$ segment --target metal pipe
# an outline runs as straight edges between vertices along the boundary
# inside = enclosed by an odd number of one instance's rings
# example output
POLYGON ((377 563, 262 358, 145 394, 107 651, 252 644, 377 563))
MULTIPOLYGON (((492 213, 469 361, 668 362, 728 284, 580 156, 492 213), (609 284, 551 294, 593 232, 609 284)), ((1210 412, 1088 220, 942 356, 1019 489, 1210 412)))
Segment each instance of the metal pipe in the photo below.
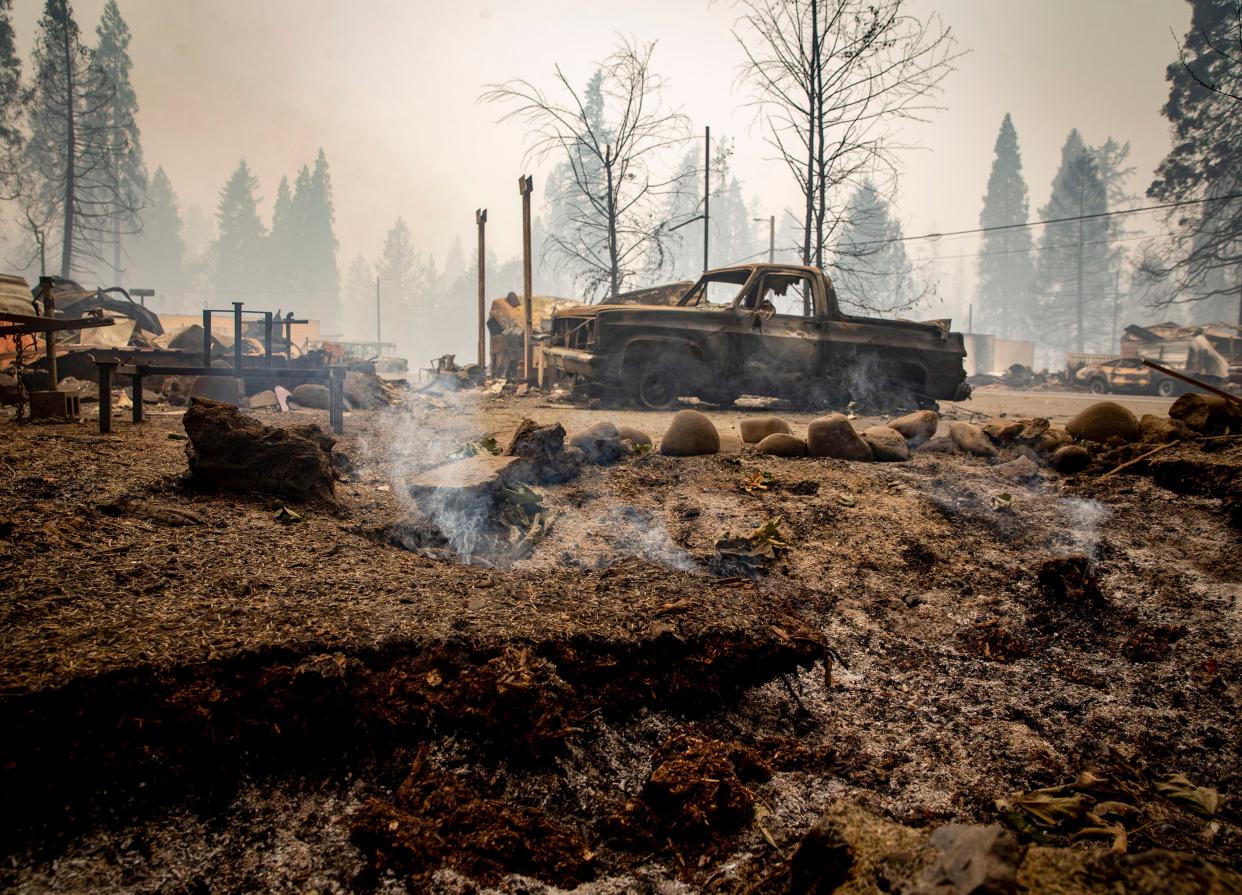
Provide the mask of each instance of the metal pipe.
POLYGON ((202 323, 203 331, 203 367, 211 367, 212 339, 211 327, 212 323, 212 312, 209 308, 202 311, 203 317, 202 323))
POLYGON ((264 346, 265 366, 270 368, 272 364, 273 320, 273 313, 267 310, 264 314, 264 346))
POLYGON ((710 126, 705 128, 705 160, 704 183, 704 211, 703 215, 704 227, 703 268, 705 272, 709 269, 709 234, 710 212, 710 169, 711 165, 710 152, 710 126))
POLYGON ((529 384, 533 383, 532 291, 531 236, 531 194, 533 190, 533 179, 528 175, 519 178, 519 188, 522 199, 524 323, 523 331, 524 339, 523 368, 524 380, 529 384))
POLYGON ((343 434, 343 391, 344 369, 340 367, 330 367, 329 371, 330 411, 330 423, 333 433, 338 435, 343 434))
MULTIPOLYGON (((44 334, 49 373, 49 389, 55 391, 58 387, 58 374, 56 356, 55 332, 50 330, 44 334)), ((51 278, 42 278, 41 280, 44 309, 44 317, 53 318, 55 303, 51 278)))
POLYGON ((143 384, 144 374, 143 367, 140 366, 136 368, 132 378, 132 420, 134 424, 139 424, 143 422, 143 384))
POLYGON ((486 379, 486 336, 485 313, 485 227, 487 219, 487 209, 476 209, 477 240, 478 296, 478 364, 482 378, 486 379))
POLYGON ((242 358, 243 354, 242 345, 242 312, 243 302, 233 302, 234 332, 234 366, 236 370, 240 371, 242 367, 242 358))
POLYGON ((100 434, 109 434, 112 430, 112 402, 111 387, 113 370, 119 365, 114 361, 102 361, 97 363, 99 374, 99 400, 100 404, 99 429, 100 434))

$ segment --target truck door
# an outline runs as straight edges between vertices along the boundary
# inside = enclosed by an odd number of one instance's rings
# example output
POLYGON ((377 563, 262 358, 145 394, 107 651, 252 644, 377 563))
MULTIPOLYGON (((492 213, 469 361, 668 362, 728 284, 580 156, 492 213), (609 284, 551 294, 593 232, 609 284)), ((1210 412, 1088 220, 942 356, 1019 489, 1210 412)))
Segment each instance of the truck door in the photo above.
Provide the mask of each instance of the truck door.
POLYGON ((822 366, 820 321, 815 317, 815 300, 805 301, 803 295, 812 295, 813 283, 807 275, 794 272, 771 271, 762 275, 756 287, 743 296, 740 310, 745 311, 740 342, 743 377, 747 391, 769 395, 790 395, 796 397, 819 378, 822 366))

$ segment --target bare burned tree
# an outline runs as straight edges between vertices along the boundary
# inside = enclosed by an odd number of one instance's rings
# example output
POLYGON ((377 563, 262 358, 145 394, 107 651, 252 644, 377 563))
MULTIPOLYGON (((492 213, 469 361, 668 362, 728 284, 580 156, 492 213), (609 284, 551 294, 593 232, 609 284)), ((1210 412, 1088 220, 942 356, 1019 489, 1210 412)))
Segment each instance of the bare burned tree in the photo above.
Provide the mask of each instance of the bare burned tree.
POLYGON ((629 279, 660 269, 664 264, 668 222, 663 213, 668 195, 681 187, 678 174, 659 174, 666 150, 686 140, 689 120, 677 110, 666 109, 661 100, 662 80, 650 68, 655 42, 638 46, 625 39, 599 67, 599 73, 584 92, 575 88, 558 65, 553 72, 557 95, 552 96, 530 82, 520 79, 488 87, 481 101, 504 103, 512 107, 501 120, 517 120, 531 129, 528 159, 539 162, 554 158, 563 164, 563 175, 554 184, 551 200, 557 207, 563 224, 547 236, 555 265, 575 277, 589 297, 605 286, 610 297, 618 294, 629 279))
POLYGON ((934 100, 956 57, 954 38, 936 16, 923 21, 907 11, 908 0, 740 0, 744 12, 734 33, 746 56, 740 79, 750 85, 769 141, 792 174, 803 197, 801 253, 804 263, 823 267, 825 255, 842 220, 849 192, 867 179, 881 181, 894 179, 897 167, 892 127, 901 120, 918 120, 935 108, 934 100))
POLYGON ((1213 313, 1226 313, 1225 303, 1237 296, 1237 322, 1242 326, 1242 0, 1210 0, 1193 5, 1191 28, 1179 46, 1179 61, 1168 66, 1169 98, 1163 110, 1170 123, 1174 143, 1147 192, 1150 198, 1168 202, 1200 201, 1174 210, 1168 218, 1175 235, 1146 245, 1138 280, 1148 288, 1149 304, 1160 309, 1181 303, 1209 302, 1213 313))

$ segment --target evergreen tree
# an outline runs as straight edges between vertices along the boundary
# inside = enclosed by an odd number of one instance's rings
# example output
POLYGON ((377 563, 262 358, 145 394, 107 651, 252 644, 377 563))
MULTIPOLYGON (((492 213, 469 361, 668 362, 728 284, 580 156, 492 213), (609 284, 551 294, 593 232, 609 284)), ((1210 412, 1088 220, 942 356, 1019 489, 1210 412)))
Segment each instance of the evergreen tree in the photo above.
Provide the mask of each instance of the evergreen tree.
POLYGON ((243 158, 221 192, 217 210, 218 236, 215 245, 215 292, 218 297, 226 300, 263 290, 268 270, 266 259, 266 232, 258 213, 259 199, 254 195, 259 184, 243 158))
POLYGON ((1228 319, 1233 316, 1242 326, 1242 198, 1228 198, 1242 193, 1242 7, 1237 0, 1193 0, 1190 26, 1184 38, 1179 59, 1168 66, 1169 95, 1162 112, 1170 123, 1173 144, 1146 193, 1157 202, 1208 200, 1169 211, 1168 225, 1177 235, 1162 245, 1154 246, 1144 267, 1144 274, 1164 285, 1153 301, 1164 309, 1175 303, 1208 302, 1215 306, 1200 311, 1200 319, 1228 319))
POLYGON ((335 218, 331 179, 325 153, 321 147, 307 184, 307 198, 304 206, 303 233, 306 249, 305 261, 312 308, 325 327, 333 331, 339 330, 341 319, 340 296, 340 277, 337 261, 338 241, 334 233, 335 218))
MULTIPOLYGON (((1106 351, 1119 351, 1120 331, 1138 311, 1130 300, 1128 283, 1130 266, 1129 253, 1124 239, 1133 232, 1127 229, 1127 217, 1119 215, 1108 219, 1108 252, 1110 269, 1105 278, 1105 285, 1111 281, 1111 289, 1106 298, 1109 309, 1107 315, 1110 319, 1106 351)), ((1102 145, 1091 149, 1107 199, 1109 209, 1114 210, 1134 206, 1136 197, 1128 190, 1128 183, 1136 169, 1129 164, 1130 142, 1119 143, 1110 136, 1102 145)))
MULTIPOLYGON (((1114 289, 1109 238, 1110 223, 1106 217, 1044 225, 1037 267, 1035 330, 1044 348, 1065 349, 1080 353, 1104 349, 1111 320, 1111 300, 1114 289)), ((1078 131, 1073 129, 1063 146, 1061 164, 1053 183, 1049 202, 1040 212, 1044 221, 1100 214, 1108 210, 1108 197, 1093 153, 1088 150, 1078 131)))
POLYGON ((26 229, 42 249, 59 240, 61 277, 89 271, 116 237, 116 223, 133 221, 138 202, 121 179, 122 160, 116 154, 128 148, 127 138, 115 122, 103 115, 106 107, 113 101, 114 85, 92 61, 93 53, 81 43, 79 30, 69 0, 46 0, 34 50, 35 80, 30 119, 31 134, 24 160, 23 197, 26 229))
MULTIPOLYGON (((701 146, 693 145, 687 149, 675 170, 674 177, 680 186, 667 197, 664 213, 670 227, 676 227, 702 213, 703 150, 701 146)), ((670 233, 667 239, 668 253, 667 268, 672 279, 696 279, 703 272, 703 227, 701 222, 691 222, 670 233)))
POLYGON ((347 322, 345 332, 348 338, 356 340, 367 340, 375 338, 375 271, 371 264, 361 255, 357 255, 350 264, 345 281, 345 318, 347 322))
POLYGON ((984 234, 978 264, 978 296, 983 329, 991 329, 1002 338, 1025 338, 1030 331, 1030 293, 1033 269, 1032 237, 1029 228, 1017 226, 1028 223, 1028 197, 1016 131, 1010 116, 1005 114, 995 145, 995 154, 979 224, 982 228, 1013 227, 984 234))
POLYGON ((419 270, 421 262, 414 248, 408 226, 402 217, 398 217, 386 235, 380 260, 375 264, 380 283, 384 339, 406 346, 411 345, 415 316, 415 298, 419 288, 419 270))
POLYGON ((186 249, 182 234, 182 223, 177 200, 170 181, 162 167, 157 167, 147 191, 143 212, 143 231, 130 243, 131 280, 135 285, 155 289, 158 296, 162 296, 166 308, 170 294, 179 294, 186 286, 185 260, 186 249))
MULTIPOLYGON (((293 196, 287 177, 282 177, 278 187, 273 209, 270 235, 267 240, 266 257, 267 272, 266 281, 269 288, 278 295, 280 304, 297 303, 293 295, 298 289, 296 258, 300 250, 299 232, 300 228, 295 220, 293 196)), ((302 314, 306 309, 299 307, 297 313, 302 314)))
POLYGON ((97 31, 98 44, 90 59, 94 75, 107 93, 107 99, 88 117, 88 126, 99 129, 107 142, 108 162, 112 167, 107 189, 117 189, 124 199, 112 219, 113 231, 111 240, 112 254, 109 264, 117 284, 123 282, 122 233, 138 233, 142 226, 140 211, 147 185, 147 172, 143 157, 137 120, 138 103, 130 78, 132 65, 128 50, 132 35, 114 0, 107 0, 97 31))
POLYGON ((21 125, 27 95, 22 83, 21 62, 16 49, 15 33, 12 24, 12 0, 0 0, 0 197, 11 198, 15 183, 19 161, 18 156, 23 144, 21 125))
POLYGON ((914 271, 901 238, 902 230, 899 222, 891 215, 888 204, 869 178, 856 190, 847 204, 833 263, 833 279, 838 299, 844 309, 865 314, 891 314, 911 308, 923 297, 915 282, 914 271))

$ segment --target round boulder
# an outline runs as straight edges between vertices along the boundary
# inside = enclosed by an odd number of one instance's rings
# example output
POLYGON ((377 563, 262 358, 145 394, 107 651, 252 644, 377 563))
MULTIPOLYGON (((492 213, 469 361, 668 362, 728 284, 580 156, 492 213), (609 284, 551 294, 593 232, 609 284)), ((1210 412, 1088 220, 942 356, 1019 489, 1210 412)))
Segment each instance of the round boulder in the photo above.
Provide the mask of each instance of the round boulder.
POLYGON ((1194 432, 1179 420, 1152 414, 1144 414, 1139 420, 1142 442, 1164 443, 1193 437, 1194 432))
POLYGON ((920 444, 926 441, 934 436, 939 424, 939 415, 934 411, 925 410, 912 413, 896 418, 888 423, 887 427, 899 432, 905 439, 920 444))
POLYGON ((1078 445, 1065 445, 1054 452, 1049 461, 1054 470, 1063 474, 1072 474, 1086 469, 1091 464, 1091 456, 1086 449, 1078 445))
POLYGON ((329 409, 330 403, 330 392, 328 387, 318 383, 304 383, 296 386, 291 393, 292 400, 303 408, 322 409, 329 409))
POLYGON ((986 457, 993 457, 996 453, 996 449, 981 428, 961 420, 950 423, 949 436, 960 449, 975 456, 986 457))
POLYGON ((937 435, 916 448, 917 453, 939 453, 954 454, 959 453, 959 448, 952 438, 947 435, 937 435))
POLYGON ((807 455, 807 443, 802 439, 787 433, 775 432, 763 438, 755 447, 759 453, 780 457, 802 457, 807 455))
POLYGON ((242 380, 234 377, 214 376, 200 376, 195 378, 190 390, 190 398, 198 397, 221 402, 236 406, 249 406, 242 380))
POLYGON ((581 450, 587 462, 604 465, 616 462, 627 450, 623 445, 617 427, 610 422, 600 421, 583 431, 576 433, 568 439, 570 446, 581 450))
POLYGON ((892 462, 904 461, 909 459, 909 449, 904 436, 900 431, 886 425, 869 427, 861 433, 863 439, 867 442, 875 459, 879 461, 892 462))
POLYGON ((1127 442, 1137 440, 1141 434, 1138 421, 1132 412, 1123 406, 1113 401, 1103 401, 1091 405, 1078 413, 1066 425, 1067 431, 1078 439, 1103 443, 1115 437, 1127 442))
POLYGON ((747 444, 758 444, 768 436, 774 434, 791 434, 791 428, 785 420, 779 417, 768 416, 766 417, 744 418, 740 421, 740 429, 743 442, 747 444))
POLYGON ((720 449, 720 436, 715 426, 707 416, 698 411, 688 409, 677 412, 660 442, 660 453, 670 456, 691 456, 717 453, 720 449))
POLYGON ((873 456, 869 445, 854 429, 847 418, 843 414, 837 413, 813 421, 808 428, 807 444, 809 456, 853 460, 872 460, 873 456))

